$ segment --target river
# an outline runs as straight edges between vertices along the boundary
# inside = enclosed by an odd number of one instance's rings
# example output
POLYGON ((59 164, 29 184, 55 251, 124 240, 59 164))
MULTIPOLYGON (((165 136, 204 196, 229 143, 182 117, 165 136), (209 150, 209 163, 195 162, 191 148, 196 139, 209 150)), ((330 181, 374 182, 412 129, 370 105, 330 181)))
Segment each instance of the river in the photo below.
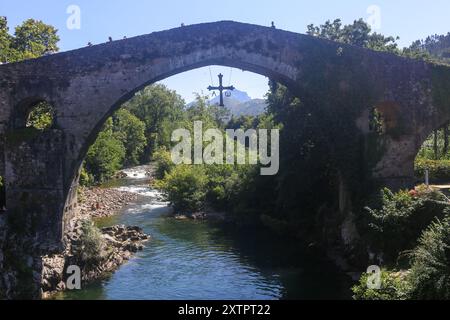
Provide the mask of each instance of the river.
POLYGON ((67 291, 57 295, 55 299, 100 300, 106 299, 135 300, 198 300, 219 299, 242 300, 303 299, 350 299, 349 279, 324 258, 304 250, 294 241, 277 237, 264 231, 252 230, 240 231, 210 222, 187 220, 177 220, 168 216, 170 209, 167 203, 161 201, 161 195, 156 191, 149 188, 142 168, 127 170, 128 178, 115 182, 115 186, 127 191, 140 193, 139 200, 134 204, 128 206, 115 216, 96 221, 101 227, 119 224, 140 226, 152 239, 141 252, 108 278, 91 284, 78 291, 67 291))

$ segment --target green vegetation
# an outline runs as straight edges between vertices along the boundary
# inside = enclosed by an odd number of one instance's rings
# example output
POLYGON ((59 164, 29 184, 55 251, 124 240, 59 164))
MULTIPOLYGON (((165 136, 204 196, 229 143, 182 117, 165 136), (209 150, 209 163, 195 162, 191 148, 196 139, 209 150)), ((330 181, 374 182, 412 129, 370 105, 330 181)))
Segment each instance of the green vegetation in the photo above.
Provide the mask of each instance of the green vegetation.
POLYGON ((8 22, 6 17, 0 17, 0 63, 6 63, 15 62, 27 59, 36 58, 49 53, 57 52, 59 49, 57 45, 59 38, 57 34, 57 30, 53 27, 37 20, 31 19, 26 20, 20 25, 15 28, 14 35, 10 35, 9 32, 8 22))
POLYGON ((417 40, 410 46, 409 51, 415 52, 417 56, 426 58, 426 59, 441 63, 450 64, 450 32, 445 35, 433 35, 428 37, 424 40, 417 40))
POLYGON ((442 193, 429 189, 424 185, 418 187, 414 190, 409 191, 405 190, 394 193, 387 189, 383 189, 381 193, 381 206, 377 209, 366 208, 369 215, 368 224, 369 225, 368 236, 370 243, 372 249, 383 253, 385 262, 394 263, 403 251, 412 249, 417 245, 417 241, 420 235, 436 217, 442 218, 450 207, 444 203, 445 197, 442 193))
POLYGON ((203 168, 195 165, 180 165, 173 168, 170 172, 166 174, 163 180, 157 186, 167 193, 167 200, 173 204, 174 209, 178 212, 182 211, 194 212, 203 209, 206 199, 208 178, 203 168))
POLYGON ((84 220, 82 223, 82 234, 79 240, 79 244, 76 248, 72 248, 75 260, 83 267, 88 269, 92 267, 98 266, 99 263, 103 261, 105 257, 104 242, 100 230, 96 227, 92 221, 88 220, 84 220))
POLYGON ((368 300, 385 299, 389 300, 408 299, 450 299, 449 251, 450 245, 450 207, 443 194, 422 185, 413 190, 394 193, 387 189, 383 190, 381 194, 381 203, 377 209, 366 208, 370 218, 366 222, 369 226, 368 235, 365 239, 369 248, 377 253, 378 257, 382 256, 387 269, 382 271, 382 287, 378 290, 369 289, 367 285, 368 274, 362 274, 359 283, 352 288, 355 299, 368 300), (399 268, 406 269, 400 272, 392 271, 399 268))
POLYGON ((358 300, 404 300, 408 299, 410 290, 409 282, 405 281, 405 275, 399 272, 388 271, 383 269, 381 272, 381 287, 378 289, 372 289, 367 286, 370 274, 363 273, 359 281, 356 285, 352 287, 353 294, 353 299, 358 300))
POLYGON ((89 150, 85 162, 85 167, 88 177, 85 181, 103 182, 113 176, 116 172, 122 168, 125 158, 126 150, 122 142, 115 136, 112 123, 112 119, 109 119, 105 125, 104 130, 99 135, 96 141, 89 150))
POLYGON ((447 217, 441 221, 438 220, 432 223, 426 231, 422 235, 419 241, 419 245, 415 249, 412 254, 412 263, 410 279, 412 287, 411 294, 411 298, 416 299, 450 299, 450 216, 447 217))
POLYGON ((111 117, 105 124, 96 141, 90 148, 87 154, 84 165, 81 171, 80 184, 85 185, 99 184, 110 178, 119 170, 123 168, 148 163, 153 157, 157 146, 169 148, 171 144, 171 134, 173 130, 179 127, 185 116, 184 101, 174 91, 168 90, 164 85, 154 85, 146 88, 137 94, 111 117))
POLYGON ((156 84, 148 87, 137 93, 131 100, 124 104, 123 108, 127 110, 144 123, 146 143, 144 147, 144 151, 140 153, 139 161, 142 163, 150 161, 153 153, 157 149, 164 146, 168 147, 171 143, 171 135, 172 131, 178 128, 177 124, 183 119, 184 115, 185 102, 177 93, 160 84, 156 84))
POLYGON ((169 151, 165 148, 161 148, 154 153, 154 158, 153 158, 157 165, 156 167, 155 174, 155 178, 160 180, 164 178, 166 174, 167 174, 172 171, 175 166, 171 158, 171 152, 169 151))
POLYGON ((318 37, 330 40, 367 48, 372 50, 388 52, 414 59, 418 59, 441 64, 450 64, 450 32, 446 35, 435 35, 427 37, 425 40, 418 40, 414 42, 407 48, 400 49, 396 41, 399 40, 399 37, 387 36, 371 31, 370 27, 363 19, 355 20, 353 24, 343 25, 340 19, 332 21, 328 20, 323 25, 317 26, 312 24, 307 26, 307 34, 318 37))
POLYGON ((381 276, 381 289, 369 289, 367 285, 369 274, 363 274, 360 279, 359 283, 352 288, 354 294, 353 298, 359 300, 403 300, 407 299, 422 300, 446 300, 450 299, 450 271, 449 267, 450 263, 450 216, 447 214, 444 218, 433 221, 424 231, 419 239, 418 244, 409 255, 411 266, 409 271, 398 272, 383 270, 381 276))
POLYGON ((330 40, 344 43, 379 51, 384 51, 396 53, 400 52, 396 42, 399 38, 389 37, 376 33, 372 33, 369 25, 362 19, 357 20, 352 24, 343 26, 340 19, 337 19, 332 22, 329 20, 319 27, 312 24, 307 26, 307 34, 318 37, 330 40))
POLYGON ((425 177, 425 171, 428 170, 429 174, 429 178, 432 183, 437 183, 444 182, 448 183, 450 180, 450 160, 445 159, 441 160, 432 160, 428 159, 418 158, 415 162, 415 175, 420 178, 425 177))
MULTIPOLYGON (((354 298, 361 300, 372 300, 385 299, 389 300, 408 299, 450 299, 450 274, 449 270, 450 222, 448 199, 441 193, 420 185, 414 190, 394 193, 386 189, 382 191, 379 204, 374 206, 376 209, 367 208, 368 219, 362 219, 362 224, 366 223, 369 227, 365 239, 373 250, 382 255, 385 264, 390 268, 405 268, 409 271, 398 272, 383 270, 382 275, 382 290, 371 290, 367 288, 367 274, 363 274, 358 285, 353 286, 354 298)), ((418 178, 423 179, 427 169, 431 183, 448 183, 450 179, 449 123, 445 123, 442 127, 436 130, 426 139, 417 156, 415 163, 415 173, 418 178)), ((409 48, 397 53, 408 57, 425 60, 441 64, 449 64, 450 32, 449 34, 432 36, 423 41, 416 41, 409 48)), ((440 78, 438 83, 432 84, 442 86, 443 90, 436 90, 440 95, 436 97, 437 105, 445 106, 448 101, 448 91, 442 85, 447 82, 440 78)))
POLYGON ((147 143, 145 135, 145 123, 125 109, 120 109, 113 117, 113 125, 112 129, 114 138, 121 142, 125 149, 124 166, 133 166, 140 163, 139 159, 142 154, 147 143))
POLYGON ((45 130, 51 128, 53 124, 54 116, 54 112, 52 106, 45 102, 40 102, 32 108, 28 116, 26 127, 32 127, 39 130, 45 130))
MULTIPOLYGON (((154 155, 154 159, 157 163, 156 172, 157 181, 156 186, 165 191, 167 198, 173 205, 176 211, 192 213, 202 210, 210 206, 219 210, 233 210, 234 206, 239 203, 236 196, 242 188, 241 184, 254 166, 222 165, 181 165, 175 166, 171 158, 171 153, 167 150, 171 145, 160 148, 154 155)), ((206 97, 198 96, 195 104, 185 112, 185 114, 178 124, 178 127, 186 128, 193 134, 193 121, 203 121, 203 130, 205 131, 209 128, 220 128, 225 131, 225 125, 224 118, 228 117, 224 111, 216 106, 211 106, 206 103, 206 97)), ((253 123, 257 123, 256 119, 253 123)))
POLYGON ((426 140, 418 153, 415 163, 415 174, 418 178, 423 179, 425 175, 425 171, 428 169, 430 181, 434 183, 450 182, 450 167, 449 132, 450 132, 448 122, 440 129, 434 131, 426 140))

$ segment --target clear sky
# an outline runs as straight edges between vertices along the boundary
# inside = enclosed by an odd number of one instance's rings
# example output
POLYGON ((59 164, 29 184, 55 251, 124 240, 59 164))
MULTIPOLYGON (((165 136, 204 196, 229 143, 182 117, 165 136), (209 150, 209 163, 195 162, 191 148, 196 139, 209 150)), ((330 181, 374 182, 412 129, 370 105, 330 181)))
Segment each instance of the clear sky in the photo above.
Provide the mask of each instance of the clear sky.
MULTIPOLYGON (((386 35, 400 36, 400 46, 408 46, 412 41, 434 34, 443 34, 450 31, 450 0, 344 0, 340 1, 326 0, 251 0, 225 0, 219 1, 201 0, 64 0, 0 0, 0 14, 8 17, 11 30, 25 19, 32 18, 39 19, 58 28, 61 39, 60 50, 64 51, 86 46, 89 41, 95 44, 106 42, 110 35, 114 40, 177 27, 182 23, 191 24, 224 20, 232 20, 269 26, 273 20, 278 28, 296 32, 304 33, 309 23, 320 24, 329 19, 341 18, 346 23, 351 23, 354 19, 362 18, 373 22, 374 11, 367 10, 375 5, 378 10, 376 15, 377 31, 386 35), (80 29, 69 29, 66 24, 69 17, 67 10, 70 5, 77 5, 81 11, 80 29)), ((192 100, 192 92, 200 92, 211 83, 208 67, 172 77, 164 81, 169 87, 176 90, 188 101, 192 100)), ((254 98, 261 98, 267 90, 267 79, 248 72, 233 70, 231 80, 238 89, 246 91, 254 98)), ((229 82, 230 68, 212 67, 213 78, 217 85, 217 74, 221 71, 225 76, 225 85, 229 82)))

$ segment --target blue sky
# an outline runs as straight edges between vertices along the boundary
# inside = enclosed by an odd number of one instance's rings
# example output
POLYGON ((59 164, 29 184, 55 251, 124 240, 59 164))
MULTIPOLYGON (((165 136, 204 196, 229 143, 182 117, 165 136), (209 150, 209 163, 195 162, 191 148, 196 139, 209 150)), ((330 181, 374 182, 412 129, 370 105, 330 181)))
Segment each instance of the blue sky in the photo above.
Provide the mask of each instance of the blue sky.
MULTIPOLYGON (((370 15, 366 9, 375 4, 380 10, 380 29, 375 31, 388 35, 400 36, 400 46, 406 46, 416 39, 420 39, 432 34, 443 34, 450 31, 450 1, 446 0, 349 0, 345 1, 319 0, 309 1, 297 0, 260 0, 256 1, 232 0, 213 1, 201 0, 75 0, 41 0, 37 1, 13 0, 0 0, 0 14, 8 17, 11 30, 25 19, 32 18, 39 19, 58 28, 61 39, 60 48, 63 51, 84 47, 89 41, 94 44, 106 42, 109 36, 116 39, 144 34, 176 27, 182 23, 189 24, 222 20, 232 20, 269 26, 271 21, 275 21, 277 28, 303 33, 309 23, 320 24, 328 19, 341 18, 345 24, 359 18, 369 19, 370 15), (65 26, 69 15, 66 11, 70 5, 77 5, 81 10, 81 30, 70 30, 65 26)), ((164 83, 176 90, 188 101, 192 100, 192 92, 200 92, 211 83, 208 67, 178 75, 165 80, 164 83)), ((267 79, 251 73, 233 69, 231 80, 238 89, 246 91, 254 98, 261 98, 267 90, 267 79)), ((214 78, 220 72, 224 73, 226 85, 229 81, 230 68, 211 67, 214 78)))

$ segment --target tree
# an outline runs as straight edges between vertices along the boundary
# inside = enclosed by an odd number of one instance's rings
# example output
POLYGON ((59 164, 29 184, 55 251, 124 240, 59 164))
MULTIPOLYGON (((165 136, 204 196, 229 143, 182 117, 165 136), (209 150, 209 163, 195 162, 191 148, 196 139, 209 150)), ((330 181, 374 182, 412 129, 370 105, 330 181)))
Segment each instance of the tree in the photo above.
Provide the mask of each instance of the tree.
POLYGON ((257 126, 258 117, 247 115, 242 115, 238 117, 233 116, 227 125, 227 128, 232 129, 242 129, 246 130, 252 128, 256 128, 257 126))
POLYGON ((446 35, 433 35, 428 37, 424 40, 418 40, 413 42, 410 47, 404 49, 403 52, 404 55, 412 58, 423 59, 427 60, 441 63, 450 64, 450 32, 446 35))
POLYGON ((12 37, 9 33, 9 29, 7 25, 7 18, 5 17, 1 17, 0 15, 0 63, 5 63, 9 61, 10 60, 11 48, 12 37))
POLYGON ((114 135, 124 146, 126 151, 124 163, 127 166, 131 166, 138 165, 140 157, 141 157, 146 145, 145 128, 145 123, 125 109, 120 109, 113 117, 113 131, 114 135))
POLYGON ((19 58, 24 59, 35 58, 48 53, 57 52, 59 49, 57 45, 60 39, 57 33, 57 29, 38 20, 28 19, 20 26, 16 27, 14 37, 12 44, 13 49, 17 51, 19 58))
POLYGON ((57 52, 59 49, 57 44, 60 40, 56 29, 52 26, 46 24, 39 20, 29 19, 25 21, 19 26, 15 28, 14 36, 10 35, 9 32, 8 22, 6 17, 0 17, 0 63, 6 63, 15 62, 27 59, 36 58, 48 53, 57 52))
POLYGON ((307 34, 318 37, 334 41, 371 49, 379 51, 385 51, 395 53, 400 53, 396 41, 400 38, 391 36, 387 37, 377 33, 371 33, 371 27, 362 19, 356 20, 351 24, 343 26, 340 19, 335 19, 332 23, 329 19, 324 25, 316 26, 313 24, 307 26, 307 34))
POLYGON ((125 157, 126 151, 121 141, 114 137, 112 129, 112 120, 110 119, 105 123, 105 128, 99 135, 95 143, 92 145, 87 154, 85 162, 86 169, 94 178, 95 182, 102 182, 111 177, 118 170, 122 168, 125 157))
POLYGON ((195 121, 201 121, 203 124, 203 128, 223 128, 225 123, 225 119, 229 115, 228 111, 221 107, 214 105, 210 105, 208 102, 208 96, 203 96, 197 93, 196 95, 196 99, 193 105, 188 108, 186 113, 187 115, 187 121, 192 124, 195 121))
POLYGON ((166 192, 167 200, 172 203, 176 212, 183 212, 194 213, 194 212, 202 209, 206 198, 208 178, 203 167, 202 166, 188 165, 180 165, 173 168, 171 172, 167 173, 163 180, 159 181, 158 186, 166 192))
POLYGON ((147 87, 138 93, 128 102, 123 106, 139 119, 145 123, 146 131, 145 135, 148 143, 144 155, 144 160, 147 161, 158 146, 170 144, 171 127, 179 121, 183 119, 183 114, 185 103, 183 99, 174 91, 167 89, 167 87, 161 84, 158 84, 147 87))

